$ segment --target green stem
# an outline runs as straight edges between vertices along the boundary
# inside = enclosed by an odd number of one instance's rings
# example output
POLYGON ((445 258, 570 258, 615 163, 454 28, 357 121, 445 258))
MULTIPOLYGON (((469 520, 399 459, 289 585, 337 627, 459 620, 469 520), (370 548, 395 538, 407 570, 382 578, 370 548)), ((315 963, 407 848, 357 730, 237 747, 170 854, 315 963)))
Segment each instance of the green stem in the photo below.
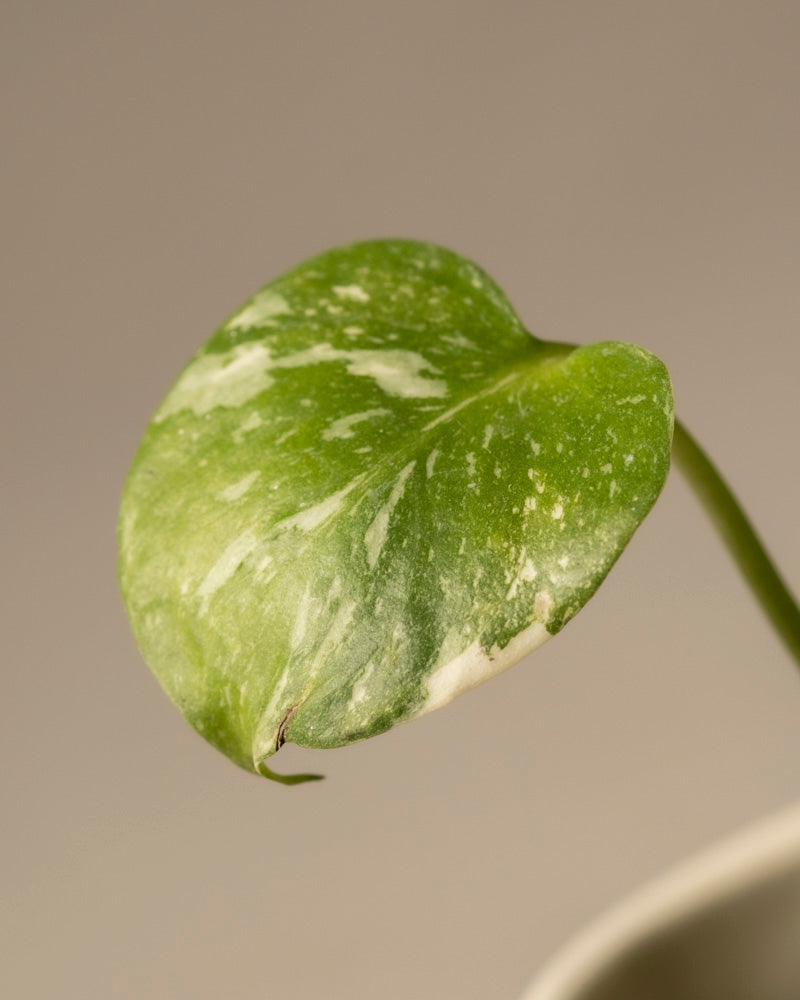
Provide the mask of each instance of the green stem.
POLYGON ((767 616, 800 665, 800 609, 776 569, 738 502, 707 456, 680 422, 676 422, 673 443, 673 456, 709 515, 767 616))

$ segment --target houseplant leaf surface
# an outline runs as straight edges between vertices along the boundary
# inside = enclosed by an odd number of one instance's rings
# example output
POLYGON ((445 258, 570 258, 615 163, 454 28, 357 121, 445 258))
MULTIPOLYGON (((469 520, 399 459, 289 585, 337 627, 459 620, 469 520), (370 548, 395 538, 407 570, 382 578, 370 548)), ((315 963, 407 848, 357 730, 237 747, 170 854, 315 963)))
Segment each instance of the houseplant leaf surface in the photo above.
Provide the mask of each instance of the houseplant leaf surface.
POLYGON ((333 747, 371 736, 438 706, 519 659, 561 628, 594 592, 654 502, 668 470, 672 422, 671 384, 663 364, 639 347, 610 341, 579 349, 530 336, 499 288, 476 265, 440 247, 408 241, 377 241, 338 248, 306 262, 262 290, 218 330, 191 360, 156 413, 135 458, 124 491, 119 526, 121 588, 140 649, 161 683, 194 728, 240 765, 258 771, 285 740, 312 747, 333 747))

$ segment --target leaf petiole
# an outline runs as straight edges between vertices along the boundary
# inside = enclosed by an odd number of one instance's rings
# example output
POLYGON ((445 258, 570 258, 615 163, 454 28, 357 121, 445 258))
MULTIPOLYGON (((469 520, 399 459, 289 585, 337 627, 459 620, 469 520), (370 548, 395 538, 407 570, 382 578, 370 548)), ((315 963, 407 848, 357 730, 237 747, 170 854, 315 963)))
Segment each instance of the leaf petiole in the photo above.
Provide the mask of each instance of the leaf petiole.
POLYGON ((676 420, 673 441, 673 457, 711 519, 765 613, 796 660, 800 665, 800 608, 782 579, 739 503, 708 457, 683 425, 676 420))

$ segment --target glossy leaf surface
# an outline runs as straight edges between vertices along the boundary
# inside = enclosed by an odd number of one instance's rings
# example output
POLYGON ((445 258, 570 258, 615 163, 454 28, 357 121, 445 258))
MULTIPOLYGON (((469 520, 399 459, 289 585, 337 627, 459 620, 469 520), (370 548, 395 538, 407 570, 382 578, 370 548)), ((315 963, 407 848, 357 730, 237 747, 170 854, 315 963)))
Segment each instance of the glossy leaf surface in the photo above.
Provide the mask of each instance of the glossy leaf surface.
POLYGON ((126 483, 119 525, 121 587, 140 648, 161 683, 194 728, 239 764, 258 772, 285 740, 312 747, 334 747, 373 735, 438 706, 519 659, 563 626, 592 595, 657 497, 668 469, 672 422, 672 393, 664 365, 639 347, 608 342, 577 349, 532 338, 496 285, 477 266, 439 247, 406 241, 379 241, 340 248, 314 258, 264 288, 213 335, 178 378, 147 430, 126 483))

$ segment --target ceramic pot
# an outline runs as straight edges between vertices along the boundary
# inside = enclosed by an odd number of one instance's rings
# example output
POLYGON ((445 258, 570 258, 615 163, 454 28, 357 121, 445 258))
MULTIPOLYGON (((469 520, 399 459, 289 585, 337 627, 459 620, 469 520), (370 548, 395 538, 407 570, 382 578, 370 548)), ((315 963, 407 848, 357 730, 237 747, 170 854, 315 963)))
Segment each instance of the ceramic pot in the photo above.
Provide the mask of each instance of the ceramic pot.
POLYGON ((800 1000, 800 805, 727 840, 657 880, 603 916, 551 960, 531 984, 521 1000, 800 1000))

